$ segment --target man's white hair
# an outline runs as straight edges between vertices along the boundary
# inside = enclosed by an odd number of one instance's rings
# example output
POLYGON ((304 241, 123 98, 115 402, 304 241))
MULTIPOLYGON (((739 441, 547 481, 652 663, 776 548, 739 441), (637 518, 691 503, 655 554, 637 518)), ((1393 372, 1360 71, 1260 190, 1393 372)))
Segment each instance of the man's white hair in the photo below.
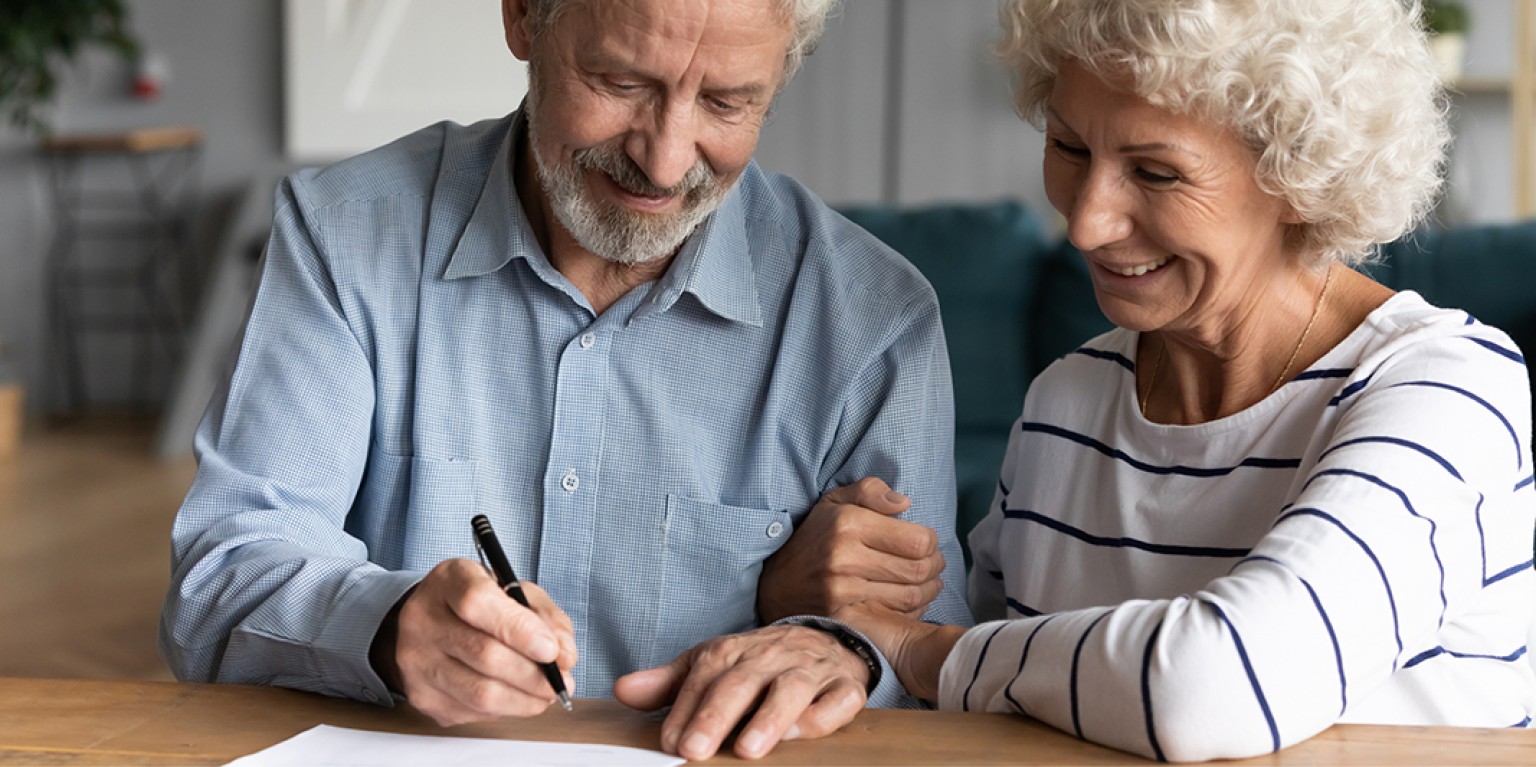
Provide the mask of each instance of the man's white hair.
POLYGON ((1040 127, 1062 59, 1073 59, 1110 83, 1124 87, 1158 106, 1209 120, 1232 130, 1250 146, 1257 158, 1256 180, 1264 190, 1287 201, 1302 219, 1297 242, 1305 252, 1354 264, 1369 258, 1375 244, 1394 240, 1417 225, 1432 207, 1441 186, 1450 136, 1445 92, 1421 23, 1418 0, 1004 0, 999 12, 1005 35, 998 52, 1014 77, 1015 103, 1021 116, 1040 127))
MULTIPOLYGON (((772 0, 780 6, 780 10, 793 25, 793 32, 785 59, 780 88, 788 84, 803 63, 804 57, 813 52, 824 32, 826 19, 839 0, 772 0)), ((574 4, 585 0, 528 0, 530 19, 532 23, 532 34, 536 36, 549 29, 562 13, 574 4)))

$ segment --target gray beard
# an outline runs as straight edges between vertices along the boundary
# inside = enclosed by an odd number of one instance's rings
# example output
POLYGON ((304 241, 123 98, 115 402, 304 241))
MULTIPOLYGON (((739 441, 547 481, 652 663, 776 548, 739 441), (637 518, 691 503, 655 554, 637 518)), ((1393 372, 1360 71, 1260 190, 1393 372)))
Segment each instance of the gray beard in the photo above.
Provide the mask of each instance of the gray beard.
POLYGON ((729 189, 701 157, 677 185, 667 188, 656 186, 622 149, 609 146, 590 147, 576 152, 569 161, 550 168, 537 150, 539 141, 530 97, 528 130, 537 173, 554 215, 583 248, 607 261, 630 266, 652 262, 672 255, 707 216, 719 207, 729 189), (635 212, 592 198, 585 184, 586 171, 602 172, 626 191, 646 196, 679 195, 683 198, 682 210, 672 214, 649 214, 635 212))

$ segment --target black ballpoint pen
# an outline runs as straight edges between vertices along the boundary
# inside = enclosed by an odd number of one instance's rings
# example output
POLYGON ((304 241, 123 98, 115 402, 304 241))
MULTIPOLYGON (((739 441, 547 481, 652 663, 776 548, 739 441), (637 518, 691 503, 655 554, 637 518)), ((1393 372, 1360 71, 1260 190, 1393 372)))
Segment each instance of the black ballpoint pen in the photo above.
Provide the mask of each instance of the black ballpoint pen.
MULTIPOLYGON (((505 592, 523 606, 532 609, 517 577, 503 551, 486 516, 481 514, 473 517, 471 522, 477 545, 488 561, 499 585, 505 592)), ((572 701, 565 687, 562 675, 555 663, 546 662, 539 665, 564 709, 569 712, 573 710, 572 701)))

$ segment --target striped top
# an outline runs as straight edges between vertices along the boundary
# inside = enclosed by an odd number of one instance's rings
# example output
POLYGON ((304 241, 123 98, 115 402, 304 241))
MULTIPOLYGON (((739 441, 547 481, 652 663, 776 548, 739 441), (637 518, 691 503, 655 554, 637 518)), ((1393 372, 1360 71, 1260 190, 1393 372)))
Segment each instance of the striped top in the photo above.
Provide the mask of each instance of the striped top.
POLYGON ((1406 292, 1395 295, 1322 359, 1266 399, 1237 414, 1192 427, 1150 423, 1138 411, 1133 377, 1137 333, 1116 328, 1054 364, 1034 382, 1010 441, 993 510, 969 537, 975 556, 969 594, 979 624, 965 635, 942 668, 940 703, 946 709, 1022 712, 1085 739, 1163 760, 1197 760, 1260 755, 1303 740, 1338 722, 1527 727, 1536 708, 1536 678, 1526 653, 1536 600, 1532 547, 1536 495, 1532 474, 1530 401, 1524 359, 1504 333, 1406 292))

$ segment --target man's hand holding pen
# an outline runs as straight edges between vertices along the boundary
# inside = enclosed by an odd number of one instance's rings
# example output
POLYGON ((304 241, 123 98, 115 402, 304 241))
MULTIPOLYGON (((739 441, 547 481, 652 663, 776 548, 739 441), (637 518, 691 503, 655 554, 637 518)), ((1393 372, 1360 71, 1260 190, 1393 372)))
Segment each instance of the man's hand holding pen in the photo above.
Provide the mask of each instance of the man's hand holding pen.
POLYGON ((375 652, 375 665, 390 685, 404 694, 411 705, 444 726, 497 719, 506 716, 534 716, 557 700, 539 664, 554 662, 563 673, 566 689, 575 689, 569 672, 578 660, 571 619, 536 584, 521 582, 530 606, 526 608, 510 598, 481 564, 466 559, 451 559, 438 564, 401 603, 394 618, 393 651, 375 652))

